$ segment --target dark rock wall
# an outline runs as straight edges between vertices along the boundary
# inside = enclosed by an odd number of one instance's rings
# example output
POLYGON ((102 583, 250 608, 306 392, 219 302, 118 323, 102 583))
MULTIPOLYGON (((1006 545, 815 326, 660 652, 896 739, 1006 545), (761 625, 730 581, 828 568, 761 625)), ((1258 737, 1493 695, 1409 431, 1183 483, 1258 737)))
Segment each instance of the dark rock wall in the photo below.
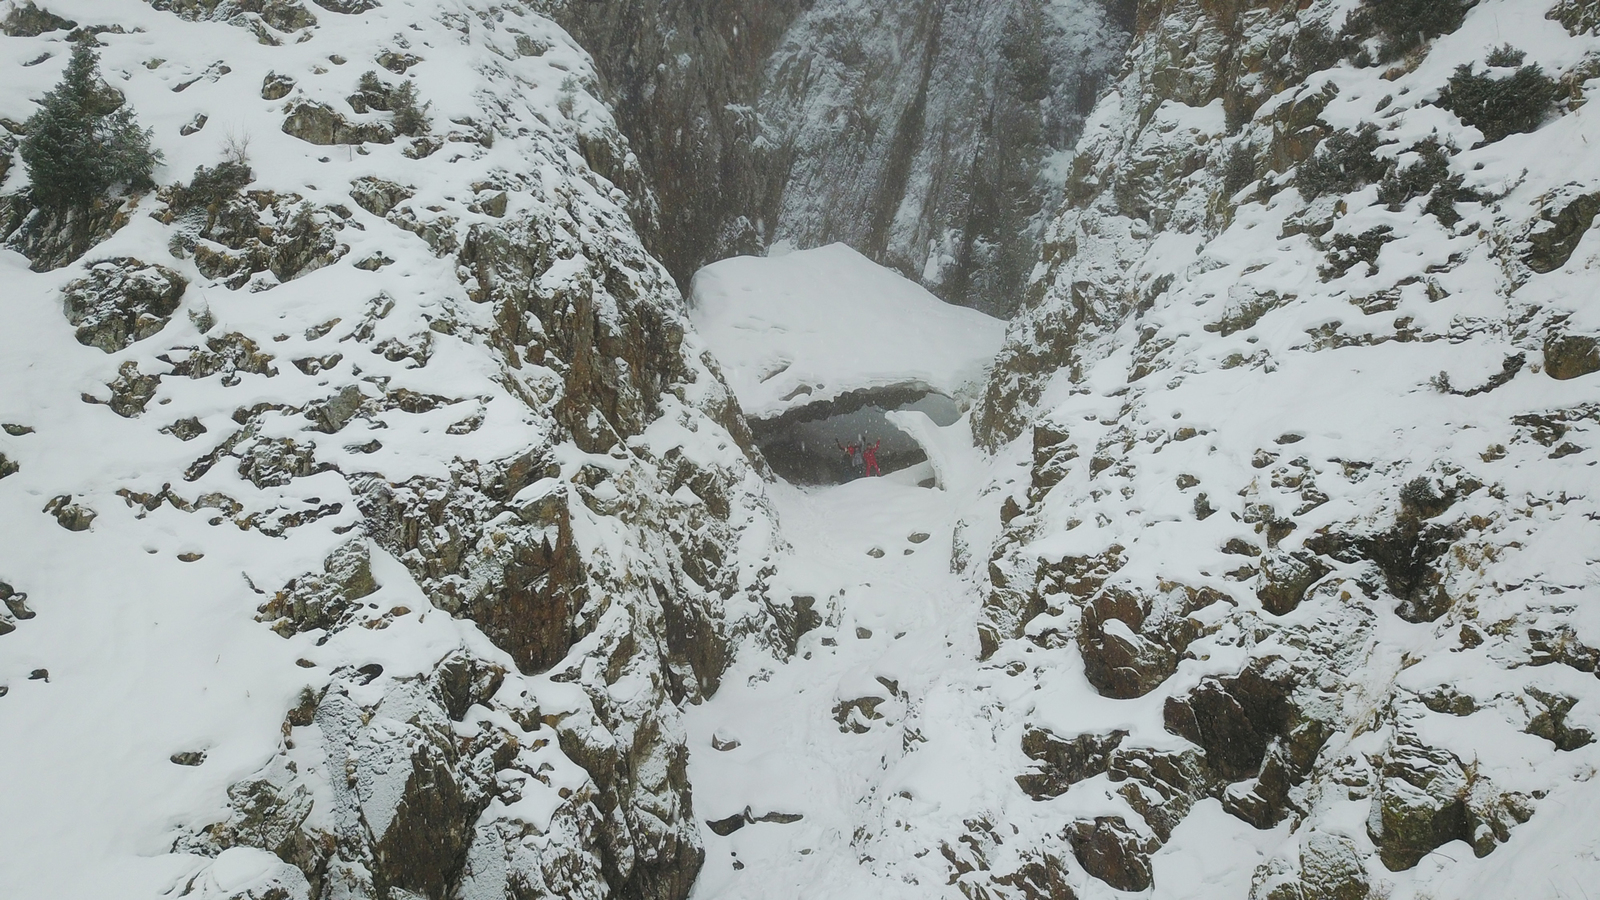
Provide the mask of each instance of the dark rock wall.
POLYGON ((1134 16, 1127 0, 965 2, 910 0, 860 7, 828 0, 716 2, 692 1, 662 4, 566 2, 551 11, 595 55, 613 105, 667 216, 649 234, 653 248, 682 284, 705 262, 787 241, 804 248, 840 240, 922 282, 946 300, 1002 313, 1013 310, 1035 261, 1043 223, 1056 204, 1066 157, 1109 71, 1119 63, 1134 16))

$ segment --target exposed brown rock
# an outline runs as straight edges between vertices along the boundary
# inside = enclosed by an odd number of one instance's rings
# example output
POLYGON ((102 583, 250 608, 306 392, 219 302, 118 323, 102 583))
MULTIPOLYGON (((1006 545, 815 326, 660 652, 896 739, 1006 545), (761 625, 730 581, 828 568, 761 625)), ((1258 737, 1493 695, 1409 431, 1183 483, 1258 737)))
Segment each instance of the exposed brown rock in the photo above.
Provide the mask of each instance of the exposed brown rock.
POLYGON ((282 126, 283 132, 313 145, 333 145, 370 143, 385 144, 393 143, 395 136, 393 129, 386 123, 374 122, 353 122, 327 105, 309 101, 299 101, 290 106, 282 126))
POLYGON ((1128 891, 1144 891, 1152 885, 1152 873, 1149 856, 1156 848, 1155 840, 1141 837, 1123 818, 1116 816, 1102 816, 1089 821, 1081 820, 1071 825, 1065 836, 1079 862, 1089 874, 1119 890, 1128 891))
POLYGON ((1536 273, 1549 273, 1565 265, 1600 211, 1600 192, 1575 196, 1557 208, 1547 208, 1541 211, 1541 216, 1528 235, 1528 247, 1523 256, 1523 261, 1536 273))
POLYGON ((35 5, 31 0, 15 5, 0 24, 0 32, 12 37, 33 37, 50 32, 75 28, 77 23, 59 16, 35 5))
POLYGON ((70 531, 79 532, 88 530, 98 514, 94 510, 73 501, 70 495, 61 495, 50 500, 42 511, 54 516, 60 526, 70 531))
POLYGON ((64 308, 68 321, 77 327, 75 336, 80 343, 112 353, 155 334, 165 326, 179 306, 187 287, 187 280, 171 269, 123 257, 100 261, 91 266, 87 275, 68 284, 63 290, 64 308))
POLYGON ((1114 731, 1105 735, 1081 734, 1069 740, 1063 739, 1042 728, 1030 727, 1023 734, 1022 751, 1037 763, 1034 769, 1015 777, 1020 788, 1035 800, 1051 799, 1065 792, 1072 784, 1106 771, 1110 755, 1127 735, 1126 731, 1114 731))
POLYGON ((1600 370, 1600 340, 1592 336, 1564 334, 1552 334, 1546 341, 1544 346, 1545 372, 1555 379, 1567 380, 1583 376, 1600 370))

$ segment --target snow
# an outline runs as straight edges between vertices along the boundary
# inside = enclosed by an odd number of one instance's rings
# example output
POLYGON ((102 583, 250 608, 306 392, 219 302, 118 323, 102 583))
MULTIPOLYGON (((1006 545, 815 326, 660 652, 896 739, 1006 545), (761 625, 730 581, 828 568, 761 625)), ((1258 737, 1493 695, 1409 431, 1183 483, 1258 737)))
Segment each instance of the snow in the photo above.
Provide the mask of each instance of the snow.
MULTIPOLYGON (((312 822, 330 830, 346 775, 374 841, 394 817, 411 764, 402 751, 424 710, 405 692, 456 652, 508 671, 501 699, 557 713, 590 709, 581 686, 523 676, 472 622, 434 607, 404 563, 368 542, 377 592, 361 598, 358 627, 281 637, 257 619, 258 608, 291 579, 319 571, 330 550, 361 536, 357 480, 450 479, 464 460, 495 462, 549 443, 554 424, 523 397, 547 400, 561 384, 552 368, 528 364, 512 371, 483 340, 496 311, 469 298, 470 278, 414 235, 352 203, 350 182, 373 174, 407 184, 416 194, 401 210, 466 231, 503 224, 475 207, 476 183, 495 182, 510 191, 508 216, 552 222, 552 246, 606 240, 646 261, 613 186, 583 163, 579 139, 615 139, 586 54, 552 22, 531 12, 452 2, 388 3, 354 16, 307 4, 319 23, 273 47, 237 24, 187 21, 140 0, 51 0, 45 8, 81 23, 116 26, 102 35, 102 74, 124 94, 166 159, 158 183, 184 182, 197 165, 216 165, 231 142, 247 142, 258 191, 292 192, 318 208, 343 207, 342 259, 281 284, 267 274, 237 292, 206 276, 177 246, 154 193, 139 198, 127 225, 71 266, 35 274, 20 254, 0 249, 0 423, 30 426, 31 434, 0 434, 0 451, 21 467, 0 483, 0 579, 26 594, 34 615, 0 640, 0 897, 21 899, 177 896, 305 896, 306 878, 265 851, 232 846, 213 858, 174 845, 229 816, 229 787, 256 776, 313 787, 312 822), (409 70, 443 146, 423 159, 404 156, 408 144, 317 147, 282 132, 284 102, 258 96, 269 71, 294 77, 296 94, 338 107, 382 52, 399 48, 424 58, 409 70), (172 267, 190 282, 181 307, 160 333, 112 354, 77 343, 61 309, 60 288, 98 260, 125 256, 172 267), (187 481, 184 470, 238 433, 241 407, 289 406, 260 420, 257 438, 291 438, 333 469, 263 487, 246 479, 232 458, 187 481), (227 332, 245 333, 273 358, 274 375, 241 373, 236 384, 173 375, 168 362, 227 332), (159 493, 165 484, 188 500, 213 492, 238 500, 245 516, 340 505, 340 511, 271 537, 210 509, 146 508, 118 492, 159 493), (349 694, 379 714, 344 731, 284 723, 304 691, 349 684, 353 668, 377 664, 383 673, 349 694), (444 398, 437 408, 414 413, 395 408, 356 418, 334 435, 314 430, 298 409, 352 387, 371 398, 404 389, 444 398), (126 419, 95 403, 124 362, 165 377, 143 415, 126 419), (61 494, 99 513, 87 531, 65 531, 42 508, 61 494), (389 339, 428 348, 426 361, 374 349, 389 339), (160 430, 192 416, 207 430, 188 442, 160 430), (308 375, 292 361, 338 353, 343 360, 308 375), (372 273, 352 264, 381 252, 395 261, 372 273), (211 117, 204 130, 183 137, 178 130, 202 111, 211 117), (175 764, 173 754, 204 752, 199 765, 175 764), (561 93, 575 98, 570 116, 561 113, 561 93), (518 36, 545 52, 524 56, 518 36), (450 428, 481 415, 477 429, 450 428), (478 141, 474 121, 495 139, 478 141)), ((540 773, 491 813, 542 831, 591 778, 562 754, 552 728, 477 706, 457 730, 485 722, 526 737, 522 759, 540 773)), ((669 397, 668 411, 623 461, 562 446, 565 479, 585 465, 634 470, 662 436, 695 465, 714 459, 735 472, 752 472, 727 433, 669 397)), ((0 114, 21 122, 58 78, 69 48, 61 31, 0 41, 0 114)), ((640 555, 617 518, 590 516, 576 525, 595 553, 640 555)), ((672 322, 683 319, 662 270, 657 284, 634 286, 672 322)), ((585 256, 571 253, 544 273, 545 285, 582 276, 585 256)), ((552 857, 589 849, 554 834, 552 857)), ((604 291, 591 290, 599 316, 615 316, 604 291)), ((553 478, 522 493, 524 505, 555 487, 553 478)), ((619 496, 609 481, 595 491, 600 505, 619 496)), ((19 188, 23 167, 13 164, 5 187, 19 188)), ((719 390, 702 370, 702 399, 719 390)))
POLYGON ((711 264, 695 274, 691 289, 691 321, 721 366, 746 415, 763 420, 809 404, 831 400, 851 391, 904 387, 956 396, 981 376, 1002 345, 1004 322, 973 310, 946 304, 922 287, 840 243, 771 257, 739 257, 711 264))
MULTIPOLYGON (((1587 107, 1452 161, 1471 183, 1505 193, 1454 230, 1352 193, 1339 232, 1396 225, 1377 271, 1320 280, 1321 251, 1305 235, 1279 236, 1304 205, 1292 189, 1242 207, 1213 234, 1107 219, 1067 272, 1125 285, 1172 279, 1135 322, 1111 321, 1076 371, 1046 378, 1031 416, 1065 430, 1076 453, 1058 483, 1035 490, 1028 434, 988 455, 975 449, 972 413, 944 427, 917 410, 888 415, 929 454, 924 466, 826 489, 767 486, 783 535, 749 527, 729 553, 776 606, 809 596, 823 619, 788 658, 752 635, 712 696, 685 712, 695 819, 755 818, 727 836, 702 828, 707 857, 694 900, 960 898, 950 856, 971 862, 968 837, 999 873, 1042 846, 1062 855, 1071 887, 1085 900, 1122 896, 1073 862, 1061 831, 1078 817, 1117 814, 1145 832, 1120 783, 1095 774, 1054 799, 1032 800, 1017 784, 1027 726, 1066 736, 1127 730, 1129 747, 1184 750, 1164 721, 1164 703, 1266 654, 1317 662, 1338 732, 1322 751, 1302 816, 1259 830, 1202 798, 1153 855, 1153 898, 1245 898, 1260 863, 1294 856, 1307 832, 1356 840, 1379 892, 1393 899, 1587 896, 1600 871, 1600 744, 1564 751, 1527 731, 1534 689, 1578 698, 1568 722, 1600 733, 1595 677, 1570 665, 1529 665, 1528 629, 1566 626, 1589 647, 1600 643, 1593 422, 1576 421, 1567 437, 1588 447, 1559 459, 1515 423, 1517 416, 1594 404, 1598 374, 1559 383, 1540 373, 1535 322, 1593 330, 1600 232, 1590 231, 1563 270, 1514 284, 1484 244, 1512 241, 1548 193, 1600 180, 1600 119, 1587 107), (1296 551, 1315 533, 1392 522, 1399 486, 1418 476, 1483 481, 1450 514, 1475 525, 1448 577, 1462 610, 1436 623, 1403 622, 1369 566, 1345 565, 1289 615, 1269 616, 1227 541, 1261 542, 1250 508, 1298 509, 1297 477, 1324 493, 1281 544, 1296 551), (1062 600, 984 660, 976 637, 994 566, 1024 581, 1045 565, 1115 545, 1128 551, 1118 583, 1157 594, 1166 579, 1214 589, 1226 598, 1195 615, 1205 630, 1161 687, 1132 701, 1104 697, 1090 684, 1075 640, 1080 603, 1062 600), (1501 788, 1536 796, 1535 814, 1487 857, 1446 844, 1408 872, 1388 872, 1369 851, 1370 782, 1342 777, 1382 757, 1402 726, 1501 788), (1501 388, 1468 398, 1429 385, 1441 370, 1458 389, 1486 384, 1510 352, 1528 353, 1529 367, 1501 388), (1476 698, 1475 713, 1440 714, 1417 699, 1444 685, 1476 698), (1209 327, 1271 291, 1282 301, 1233 334, 1209 327), (1396 306, 1368 314, 1357 303, 1392 287, 1396 306), (1151 374, 1130 377, 1138 353, 1161 344, 1151 374), (1470 649, 1457 637, 1470 625, 1494 639, 1470 649), (1219 510, 1203 521, 1193 513, 1198 490, 1219 510), (1329 328, 1350 346, 1316 346, 1329 328), (1421 337, 1393 338, 1403 316, 1421 337), (1004 501, 1022 510, 1002 531, 1004 501)), ((250 776, 324 764, 323 745, 379 767, 416 712, 387 692, 459 648, 515 669, 474 625, 433 607, 402 562, 371 544, 375 611, 409 609, 382 627, 278 637, 254 619, 266 593, 317 567, 361 517, 344 473, 447 477, 457 458, 495 459, 539 443, 552 429, 512 395, 557 390, 557 374, 531 362, 512 377, 473 338, 432 325, 491 321, 449 264, 381 218, 354 211, 346 260, 267 291, 232 291, 201 278, 146 207, 89 258, 131 255, 178 267, 195 283, 162 335, 110 355, 74 342, 57 293, 84 265, 38 275, 15 253, 0 253, 0 421, 35 427, 0 444, 21 471, 0 481, 0 577, 26 593, 36 613, 0 642, 0 897, 157 897, 185 889, 218 900, 304 878, 262 850, 234 846, 212 859, 172 849, 175 836, 226 818, 227 788, 250 776), (391 410, 328 436, 283 417, 260 432, 307 442, 339 469, 260 489, 225 464, 175 490, 228 492, 256 512, 337 500, 344 511, 274 538, 165 506, 146 512, 116 491, 156 491, 234 431, 233 410, 259 403, 305 404, 352 385, 372 395, 383 383, 454 400, 426 414, 391 410), (244 375, 237 386, 168 377, 146 415, 126 420, 80 398, 101 395, 123 361, 163 371, 158 355, 204 340, 189 314, 204 309, 226 329, 271 339, 278 375, 244 375), (372 663, 384 674, 351 696, 383 707, 361 735, 302 725, 293 754, 281 755, 284 711, 343 667, 372 663), (373 321, 374 341, 428 337, 431 362, 419 368, 346 340, 382 297, 394 308, 373 321), (40 510, 65 493, 100 513, 89 531, 66 532, 40 510), (304 376, 289 361, 340 349, 347 368, 304 376), (157 429, 192 415, 210 431, 187 443, 157 429), (387 248, 398 261, 376 274, 348 263, 387 248), (473 411, 485 421, 470 437, 447 432, 473 411), (204 750, 199 767, 168 760, 204 750)), ((543 18, 521 22, 553 45, 545 57, 518 58, 505 32, 454 26, 441 5, 386 3, 366 19, 325 13, 310 40, 267 49, 233 25, 182 22, 139 1, 59 0, 53 12, 126 26, 105 36, 105 67, 167 153, 166 182, 219 159, 225 133, 252 136, 262 187, 345 204, 351 178, 401 173, 419 192, 408 208, 480 223, 464 184, 517 171, 535 185, 512 201, 581 231, 551 193, 580 191, 589 210, 622 217, 610 184, 582 169, 574 136, 608 115, 583 91, 571 119, 555 115, 568 71, 590 80, 588 58, 543 18), (330 62, 333 51, 363 59, 404 33, 429 58, 414 71, 439 123, 519 103, 493 148, 455 140, 426 161, 403 158, 398 147, 312 148, 279 132, 279 107, 254 96, 266 71, 294 72, 307 94, 336 102, 367 64, 330 62), (224 111, 196 138, 176 134, 200 110, 224 111), (233 72, 172 90, 223 57, 233 72)), ((712 352, 747 415, 765 419, 853 392, 909 387, 968 400, 1002 346, 1005 323, 946 303, 842 244, 715 263, 695 276, 687 347, 712 352)), ((1486 0, 1418 66, 1391 79, 1341 64, 1327 121, 1347 125, 1374 118, 1379 97, 1396 94, 1388 132, 1408 144, 1452 118, 1426 101, 1455 65, 1510 39, 1556 70, 1596 48, 1507 0, 1486 0)), ((630 452, 743 466, 740 448, 701 418, 663 416, 613 454, 556 448, 557 476, 538 480, 507 502, 502 521, 560 491, 580 469, 609 473, 576 507, 572 532, 585 557, 625 568, 648 549, 616 522, 643 491, 630 452)), ((488 811, 550 831, 567 794, 594 785, 539 725, 528 735, 542 774, 488 811)), ((0 114, 22 120, 65 62, 63 35, 0 41, 0 114)), ((1151 127, 1185 152, 1226 136, 1221 106, 1157 108, 1151 127)), ((547 717, 592 715, 584 685, 512 675, 500 694, 526 693, 547 717)), ((371 828, 394 818, 403 765, 352 782, 371 828)), ((590 260, 575 253, 529 279, 542 290, 582 281, 590 260)), ((622 707, 649 694, 648 673, 630 672, 606 687, 622 707)), ((1119 125, 1121 94, 1110 94, 1089 125, 1102 139, 1119 125)), ((687 482, 665 497, 688 510, 708 506, 687 482)), ((490 894, 497 850, 474 846, 490 894)), ((459 728, 506 717, 477 706, 459 728)), ((1132 641, 1133 627, 1113 618, 1105 630, 1132 641)))
POLYGON ((727 674, 717 697, 689 711, 690 774, 701 819, 717 819, 749 809, 756 818, 770 811, 804 815, 794 823, 753 822, 722 838, 706 829, 707 861, 694 898, 928 897, 944 880, 941 859, 916 860, 892 851, 880 866, 857 857, 858 828, 868 828, 873 840, 895 841, 880 819, 886 807, 912 806, 920 820, 949 824, 969 805, 969 776, 988 769, 985 790, 1006 779, 999 768, 980 759, 989 743, 937 742, 926 752, 904 738, 913 728, 983 728, 972 716, 983 704, 984 676, 958 664, 973 652, 972 609, 960 584, 949 577, 949 556, 958 495, 875 478, 817 491, 774 485, 773 498, 793 548, 773 579, 775 597, 812 596, 826 623, 800 640, 799 656, 785 665, 749 652, 727 674), (845 732, 834 718, 836 704, 860 697, 884 698, 864 733, 845 732), (712 749, 712 736, 741 742, 728 752, 712 749), (917 713, 930 695, 944 706, 917 713), (915 532, 932 535, 920 544, 909 542, 915 532), (880 679, 896 683, 901 700, 880 679), (968 757, 948 758, 941 748, 968 757))
MULTIPOLYGON (((1107 208, 1066 212, 1050 238, 1076 253, 1038 271, 1047 300, 1012 324, 1012 342, 1042 357, 1039 398, 1024 418, 1066 433, 1072 451, 1058 484, 1036 486, 1028 429, 989 458, 971 451, 972 419, 941 429, 914 412, 888 416, 924 447, 942 491, 918 492, 887 478, 816 490, 774 489, 774 502, 794 547, 773 578, 778 593, 827 598, 826 621, 788 662, 743 656, 718 696, 690 712, 692 779, 717 816, 786 805, 806 817, 792 824, 753 822, 722 838, 705 831, 709 861, 694 899, 978 896, 962 880, 1009 897, 989 880, 1030 851, 1056 852, 1078 897, 1128 896, 1085 874, 1065 845, 1061 827, 1086 816, 1117 815, 1141 831, 1146 820, 1107 776, 1088 777, 1055 799, 1031 801, 1011 779, 1030 765, 1018 747, 1025 724, 1066 736, 1128 730, 1124 746, 1179 752, 1189 745, 1166 728, 1162 707, 1212 676, 1233 676, 1250 660, 1276 656, 1311 667, 1308 704, 1337 725, 1283 823, 1259 830, 1202 798, 1152 856, 1155 898, 1247 898, 1264 863, 1296 860, 1307 838, 1333 833, 1354 841, 1376 897, 1589 897, 1600 868, 1594 811, 1600 743, 1564 751, 1528 730, 1539 692, 1578 698, 1567 722, 1598 732, 1594 674, 1575 665, 1529 664, 1528 629, 1566 629, 1595 647, 1600 563, 1592 414, 1574 416, 1565 437, 1584 449, 1556 455, 1519 418, 1593 408, 1597 374, 1556 382, 1539 369, 1545 327, 1594 334, 1593 274, 1600 265, 1600 231, 1590 229, 1564 268, 1540 277, 1505 266, 1546 198, 1596 191, 1596 117, 1588 106, 1555 114, 1537 131, 1473 149, 1477 135, 1431 101, 1454 68, 1509 40, 1554 75, 1597 53, 1595 36, 1575 36, 1518 3, 1486 0, 1413 66, 1356 68, 1343 62, 1309 81, 1340 88, 1323 117, 1338 128, 1376 120, 1395 154, 1437 131, 1463 148, 1451 167, 1493 199, 1460 205, 1464 223, 1447 229, 1413 203, 1390 212, 1370 186, 1339 198, 1335 234, 1393 226, 1375 271, 1323 278, 1325 247, 1284 227, 1307 206, 1292 186, 1210 221, 1217 185, 1205 170, 1170 188, 1171 224, 1163 231, 1107 208), (984 661, 970 639, 996 570, 1025 594, 1042 566, 1115 546, 1128 556, 1113 583, 1156 594, 1164 581, 1211 588, 1227 598, 1195 615, 1204 628, 1166 682, 1131 701, 1102 697, 1088 682, 1075 640, 1079 602, 1065 596, 984 661), (1257 594, 1260 561, 1222 550, 1233 539, 1267 553, 1304 551, 1309 537, 1391 527, 1401 486, 1418 476, 1466 488, 1441 522, 1468 534, 1443 566, 1454 608, 1436 622, 1404 622, 1372 563, 1340 564, 1290 614, 1267 614, 1257 594), (1457 758, 1478 789, 1532 797, 1533 817, 1484 858, 1459 841, 1439 847, 1412 870, 1392 871, 1378 859, 1368 828, 1380 768, 1402 731, 1457 758), (1259 503, 1295 520, 1292 532, 1268 547, 1249 515, 1259 503), (1475 713, 1431 711, 1420 697, 1446 687, 1474 699, 1475 713), (1051 319, 1086 323, 1071 367, 1061 365, 1071 333, 1031 331, 1051 319), (878 720, 852 712, 841 731, 834 710, 857 698, 877 698, 878 720), (1517 352, 1528 365, 1506 384, 1474 394, 1517 352), (1229 334, 1217 326, 1270 295, 1274 302, 1229 334), (1008 497, 1022 510, 1001 536, 990 522, 1008 497), (934 534, 907 557, 899 536, 915 529, 934 534), (713 750, 712 734, 738 737, 739 749, 713 750), (1194 504, 1202 490, 1217 512, 1202 520, 1194 504), (1393 307, 1363 307, 1392 288, 1393 307), (1434 386, 1443 371, 1458 394, 1434 386), (1475 650, 1461 635, 1487 634, 1475 650)), ((1099 160, 1108 185, 1121 165, 1162 164, 1228 146, 1221 105, 1141 107, 1142 95, 1112 92, 1091 118, 1078 162, 1099 160)), ((763 391, 796 367, 754 315, 718 355, 748 412, 774 416, 799 380, 763 391)), ((1241 141, 1271 141, 1270 103, 1241 141)), ((1147 62, 1159 74, 1169 62, 1160 36, 1147 62)), ((1314 3, 1308 19, 1354 5, 1314 3)), ((1105 630, 1131 640, 1131 626, 1111 619, 1105 630)))

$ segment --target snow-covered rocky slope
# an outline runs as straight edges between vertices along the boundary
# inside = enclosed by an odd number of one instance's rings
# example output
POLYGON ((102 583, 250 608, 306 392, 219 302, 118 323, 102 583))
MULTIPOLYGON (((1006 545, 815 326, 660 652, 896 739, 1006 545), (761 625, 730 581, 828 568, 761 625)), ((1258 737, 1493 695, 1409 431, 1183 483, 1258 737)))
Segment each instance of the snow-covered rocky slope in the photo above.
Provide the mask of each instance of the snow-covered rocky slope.
MULTIPOLYGON (((233 900, 948 898, 995 900, 1587 897, 1600 874, 1600 515, 1597 431, 1600 130, 1584 97, 1600 70, 1600 11, 1591 0, 1436 2, 1150 0, 1139 7, 1123 69, 1087 120, 1038 259, 964 224, 963 175, 995 158, 967 115, 1004 91, 1005 28, 1063 4, 985 3, 506 3, 484 0, 4 0, 1 38, 0 313, 0 897, 194 896, 233 900), (672 279, 713 251, 834 238, 815 214, 836 212, 858 250, 945 286, 968 258, 974 285, 1033 275, 979 400, 951 426, 903 417, 939 473, 802 490, 771 480, 726 382, 760 384, 786 334, 719 363, 695 334, 672 279), (63 218, 33 211, 14 151, 19 127, 81 38, 103 45, 102 72, 166 154, 157 190, 63 218), (1555 80, 1529 133, 1464 122, 1467 63, 1490 79, 1555 80), (431 104, 427 129, 396 127, 402 82, 431 104), (969 241, 982 252, 928 269, 925 262, 969 241)), ((1097 4, 1059 30, 1108 28, 1088 58, 1048 51, 1052 73, 1101 71, 1123 41, 1097 4)), ((851 337, 848 316, 811 323, 851 337)))
MULTIPOLYGON (((1596 468, 1595 290, 1600 238, 1589 227, 1600 185, 1600 121, 1583 101, 1600 64, 1592 4, 1483 0, 1441 34, 1387 60, 1368 8, 1347 1, 1215 5, 1179 1, 1148 8, 1125 73, 1091 119, 1075 162, 1068 207, 1050 229, 1045 267, 994 371, 976 431, 1017 473, 998 481, 1005 531, 996 545, 974 545, 973 573, 988 591, 979 627, 988 659, 1038 689, 994 737, 1033 760, 1018 782, 1036 808, 1056 811, 1048 828, 1011 837, 989 811, 997 841, 1092 876, 1088 896, 1109 886, 1170 896, 1582 897, 1596 875, 1600 628, 1600 469, 1596 468), (1484 67, 1492 54, 1498 79, 1541 64, 1558 93, 1535 132, 1487 136, 1440 101, 1459 65, 1484 67)), ((998 857, 978 842, 955 856, 978 871, 998 857)))
POLYGON ((516 4, 455 0, 434 2, 53 0, 0 6, 5 240, 0 272, 0 742, 0 897, 36 900, 97 897, 401 898, 684 897, 701 865, 678 706, 714 689, 736 639, 784 633, 761 591, 761 562, 778 540, 737 406, 687 328, 681 297, 629 223, 636 163, 593 90, 590 60, 556 25, 516 4), (64 220, 31 210, 13 136, 60 74, 74 40, 98 40, 105 80, 154 132, 160 188, 64 220), (401 84, 413 84, 432 125, 401 136, 392 109, 401 84))
MULTIPOLYGON (((1588 897, 1600 869, 1600 681, 1600 476, 1594 449, 1600 366, 1595 296, 1600 127, 1583 98, 1600 68, 1594 4, 1489 0, 1389 54, 1372 9, 1351 1, 1220 3, 1146 3, 1125 71, 1091 117, 1041 265, 972 423, 992 457, 959 459, 941 497, 877 482, 775 497, 783 522, 809 523, 772 583, 815 602, 819 625, 789 664, 744 660, 719 695, 691 712, 691 777, 714 825, 700 897, 1237 898, 1588 897), (1532 133, 1486 133, 1440 102, 1459 65, 1485 71, 1499 79, 1537 63, 1556 83, 1532 133), (928 563, 948 545, 956 579, 928 563)), ((1420 15, 1448 4, 1392 5, 1420 15)))
POLYGON ((633 142, 670 218, 646 237, 682 283, 702 264, 737 254, 759 253, 777 241, 808 249, 839 240, 921 282, 948 300, 1007 315, 1034 265, 1046 214, 1059 200, 1072 144, 1108 73, 1115 69, 1127 44, 1135 4, 1128 0, 879 0, 755 0, 642 3, 625 0, 551 0, 551 13, 595 55, 623 130, 633 142))

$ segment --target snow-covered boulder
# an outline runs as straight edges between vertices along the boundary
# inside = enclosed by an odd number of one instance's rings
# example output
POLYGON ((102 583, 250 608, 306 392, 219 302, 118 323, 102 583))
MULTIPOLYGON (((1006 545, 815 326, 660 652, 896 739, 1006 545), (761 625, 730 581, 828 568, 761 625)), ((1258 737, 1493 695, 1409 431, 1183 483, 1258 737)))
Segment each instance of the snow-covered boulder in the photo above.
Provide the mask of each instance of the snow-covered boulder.
POLYGON ((846 245, 833 245, 768 257, 737 257, 707 266, 695 275, 691 293, 691 322, 721 366, 747 417, 768 421, 807 406, 838 401, 849 396, 914 396, 934 392, 955 398, 979 379, 1001 346, 1005 323, 982 313, 947 304, 893 270, 877 265, 846 245))

